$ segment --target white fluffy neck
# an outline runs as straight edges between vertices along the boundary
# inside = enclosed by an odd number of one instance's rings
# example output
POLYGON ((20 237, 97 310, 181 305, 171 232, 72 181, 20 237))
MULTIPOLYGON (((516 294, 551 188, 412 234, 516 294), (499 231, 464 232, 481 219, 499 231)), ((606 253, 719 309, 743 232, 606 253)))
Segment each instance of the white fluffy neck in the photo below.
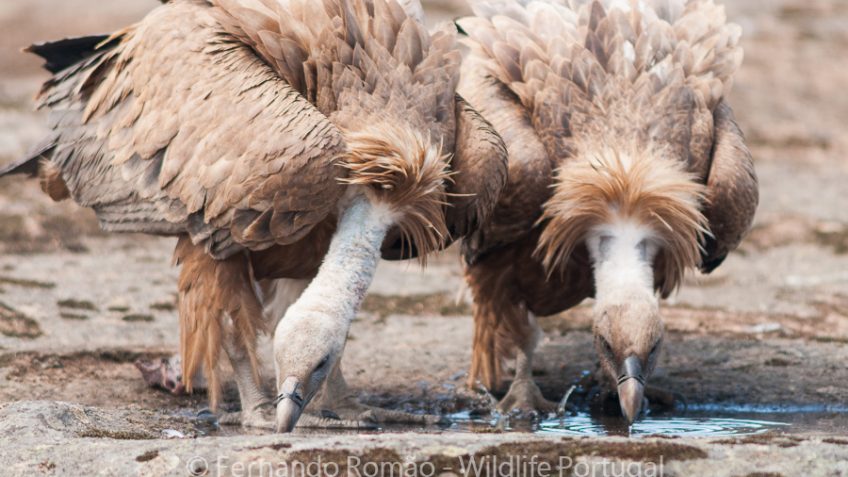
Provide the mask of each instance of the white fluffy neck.
POLYGON ((353 199, 349 207, 342 212, 337 230, 331 242, 329 250, 317 274, 298 300, 287 311, 286 316, 318 316, 327 320, 337 320, 338 329, 346 335, 348 328, 372 281, 380 256, 380 248, 387 232, 393 221, 393 214, 387 206, 372 203, 366 198, 361 196, 353 199))
POLYGON ((650 231, 639 225, 625 220, 601 227, 587 241, 593 261, 597 303, 602 306, 631 303, 634 301, 657 300, 654 290, 652 262, 658 248, 651 238, 650 231))

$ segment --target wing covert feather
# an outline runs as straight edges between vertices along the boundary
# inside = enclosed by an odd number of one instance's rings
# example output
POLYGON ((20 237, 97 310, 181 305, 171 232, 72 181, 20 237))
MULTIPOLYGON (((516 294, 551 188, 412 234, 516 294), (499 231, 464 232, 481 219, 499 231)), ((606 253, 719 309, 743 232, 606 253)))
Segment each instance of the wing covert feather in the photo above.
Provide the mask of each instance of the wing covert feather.
POLYGON ((464 68, 459 90, 474 108, 493 125, 504 141, 508 152, 508 180, 489 219, 463 241, 463 254, 467 262, 473 264, 488 252, 520 239, 532 228, 542 212, 542 205, 551 196, 552 164, 543 145, 534 129, 526 112, 516 97, 504 86, 485 74, 485 68, 469 63, 464 68))
POLYGON ((504 143, 491 124, 487 121, 461 97, 457 95, 456 108, 457 128, 455 153, 451 161, 452 183, 448 190, 452 195, 446 214, 447 223, 452 236, 463 237, 475 230, 487 220, 494 209, 507 180, 508 154, 504 143))
POLYGON ((41 94, 41 107, 50 107, 55 149, 50 159, 59 166, 75 200, 95 209, 105 229, 169 234, 189 232, 195 242, 204 242, 215 257, 224 257, 241 248, 259 249, 296 242, 334 211, 344 187, 338 181, 346 171, 335 165, 336 157, 346 149, 341 133, 329 120, 242 43, 222 31, 211 6, 190 2, 171 2, 160 7, 136 25, 118 34, 120 39, 88 60, 62 71, 46 84, 41 94))
POLYGON ((707 204, 704 210, 704 214, 708 221, 712 236, 707 239, 701 265, 702 272, 709 273, 721 264, 729 252, 736 248, 750 229, 758 203, 758 183, 751 154, 745 143, 742 133, 735 121, 732 109, 725 101, 720 101, 714 112, 715 136, 710 171, 706 181, 707 189, 707 204))

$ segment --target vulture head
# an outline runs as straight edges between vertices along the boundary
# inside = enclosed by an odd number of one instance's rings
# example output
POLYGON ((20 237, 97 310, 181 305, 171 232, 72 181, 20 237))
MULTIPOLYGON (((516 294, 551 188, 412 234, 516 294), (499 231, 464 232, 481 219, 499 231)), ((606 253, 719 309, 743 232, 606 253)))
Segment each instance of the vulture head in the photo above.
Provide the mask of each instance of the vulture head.
POLYGON ((347 328, 339 325, 332 315, 317 312, 294 314, 281 322, 274 335, 274 356, 278 387, 278 395, 275 401, 277 427, 279 432, 291 432, 296 424, 304 408, 308 404, 325 381, 342 354, 345 345, 347 328))
POLYGON ((601 368, 607 379, 614 380, 622 412, 631 423, 639 413, 642 406, 646 381, 653 371, 662 348, 663 338, 663 326, 656 303, 652 303, 649 298, 641 302, 615 305, 605 305, 596 311, 593 327, 594 341, 601 368))

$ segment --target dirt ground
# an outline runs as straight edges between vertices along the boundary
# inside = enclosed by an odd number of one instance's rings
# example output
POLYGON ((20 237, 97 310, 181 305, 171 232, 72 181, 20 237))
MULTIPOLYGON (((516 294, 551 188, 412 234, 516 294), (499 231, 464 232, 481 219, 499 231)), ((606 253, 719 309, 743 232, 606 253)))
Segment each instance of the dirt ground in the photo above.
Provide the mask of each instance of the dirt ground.
MULTIPOLYGON (((176 397, 145 387, 132 363, 139 357, 162 357, 177 350, 175 295, 176 271, 169 262, 175 240, 132 235, 112 236, 101 233, 92 214, 69 203, 52 204, 34 183, 17 178, 0 180, 0 432, 5 448, 0 463, 13 474, 77 475, 90 474, 184 475, 193 458, 229 458, 228 467, 209 467, 207 472, 237 475, 233 463, 290 460, 338 462, 353 454, 364 461, 454 462, 463 456, 557 455, 588 463, 602 460, 648 463, 665 456, 665 475, 848 475, 848 286, 847 136, 842 127, 848 123, 848 4, 842 0, 735 0, 727 6, 729 18, 743 26, 746 57, 730 100, 754 153, 761 186, 761 203, 754 230, 739 251, 711 276, 689 276, 681 292, 663 305, 669 345, 653 383, 680 394, 692 406, 720 411, 747 406, 760 409, 810 409, 819 412, 801 428, 738 439, 562 439, 523 433, 463 433, 432 430, 425 433, 328 434, 192 437, 198 434, 191 417, 206 404, 204 396, 176 397), (187 439, 162 440, 165 436, 186 435, 187 439)), ((463 385, 470 358, 471 318, 458 255, 452 250, 433 260, 424 272, 414 264, 382 263, 366 304, 353 326, 344 361, 349 382, 370 403, 416 411, 455 413, 480 404, 463 385)), ((38 40, 112 31, 137 19, 157 4, 152 0, 27 0, 0 0, 0 164, 21 156, 44 133, 44 115, 32 111, 32 97, 45 77, 36 58, 19 53, 20 48, 38 40)), ((587 304, 541 322, 546 331, 536 373, 546 395, 555 400, 585 371, 595 369, 587 304)), ((448 0, 427 3, 433 20, 451 19, 465 10, 448 0)), ((238 402, 231 388, 227 406, 238 402)))

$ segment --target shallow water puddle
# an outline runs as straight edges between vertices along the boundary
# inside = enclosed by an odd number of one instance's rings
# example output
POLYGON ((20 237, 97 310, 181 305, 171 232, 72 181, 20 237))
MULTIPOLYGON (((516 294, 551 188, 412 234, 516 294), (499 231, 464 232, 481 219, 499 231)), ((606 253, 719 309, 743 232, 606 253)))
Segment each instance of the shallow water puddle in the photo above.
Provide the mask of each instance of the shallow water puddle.
MULTIPOLYGON (((756 435, 772 431, 782 433, 824 432, 828 433, 848 431, 848 406, 831 406, 815 405, 793 406, 730 404, 694 404, 685 409, 644 416, 629 427, 621 417, 580 411, 561 418, 553 418, 532 422, 488 415, 482 416, 464 412, 447 415, 450 424, 443 426, 420 427, 397 425, 376 429, 320 429, 298 428, 297 434, 328 434, 398 432, 456 432, 463 433, 530 432, 540 435, 582 437, 621 436, 634 438, 655 436, 698 437, 732 437, 756 435)), ((237 426, 219 426, 212 420, 197 418, 195 431, 200 435, 227 436, 249 434, 261 435, 268 432, 260 429, 247 430, 237 426)))
POLYGON ((702 437, 733 436, 758 434, 772 430, 780 430, 790 425, 788 423, 763 420, 705 417, 700 418, 692 417, 647 417, 634 423, 628 430, 625 425, 620 424, 611 426, 585 415, 578 415, 562 420, 551 420, 540 423, 538 432, 544 434, 576 436, 590 436, 621 435, 633 437, 662 435, 669 436, 702 437))
POLYGON ((771 431, 786 433, 815 432, 843 432, 848 430, 848 406, 755 406, 735 405, 691 405, 687 410, 644 416, 631 426, 627 425, 621 417, 597 415, 586 412, 578 412, 565 417, 548 419, 535 423, 522 422, 493 417, 480 418, 471 416, 467 413, 460 413, 450 416, 453 422, 450 429, 460 432, 481 432, 514 431, 532 432, 542 435, 581 436, 621 436, 638 437, 661 436, 702 437, 742 436, 760 434, 771 431))
POLYGON ((781 421, 730 417, 688 416, 673 417, 669 416, 646 416, 629 426, 620 417, 594 416, 582 412, 567 417, 548 419, 535 423, 512 423, 502 419, 481 420, 461 415, 452 416, 455 424, 450 428, 462 432, 484 432, 492 430, 533 432, 542 435, 581 436, 623 436, 638 437, 661 436, 711 437, 752 435, 774 430, 786 430, 791 424, 781 421))

